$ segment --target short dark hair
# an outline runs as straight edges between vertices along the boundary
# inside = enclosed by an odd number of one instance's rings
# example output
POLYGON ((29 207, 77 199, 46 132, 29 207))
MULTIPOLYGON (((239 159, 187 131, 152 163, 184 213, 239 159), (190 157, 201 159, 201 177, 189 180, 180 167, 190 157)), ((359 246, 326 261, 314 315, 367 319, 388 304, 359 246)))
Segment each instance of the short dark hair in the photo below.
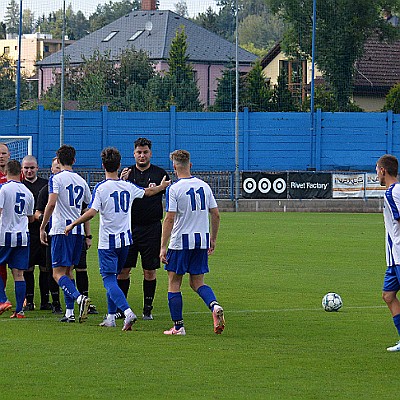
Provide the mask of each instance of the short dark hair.
POLYGON ((396 157, 392 155, 388 154, 384 154, 386 155, 381 156, 378 161, 377 164, 378 167, 381 167, 385 169, 389 175, 393 177, 397 177, 398 173, 398 161, 396 157))
POLYGON ((13 176, 17 176, 21 174, 21 165, 19 161, 14 159, 10 160, 9 160, 6 165, 6 170, 8 174, 13 176))
POLYGON ((76 152, 75 148, 69 145, 63 145, 57 150, 56 154, 59 161, 61 165, 65 165, 72 166, 74 162, 76 154, 76 152))
POLYGON ((120 166, 121 159, 121 155, 119 151, 114 147, 107 147, 102 150, 101 155, 102 162, 104 167, 107 172, 114 172, 118 170, 120 166))
POLYGON ((134 147, 135 149, 140 146, 140 147, 147 146, 148 146, 150 150, 152 147, 152 143, 150 139, 139 137, 141 138, 136 139, 134 143, 134 147))

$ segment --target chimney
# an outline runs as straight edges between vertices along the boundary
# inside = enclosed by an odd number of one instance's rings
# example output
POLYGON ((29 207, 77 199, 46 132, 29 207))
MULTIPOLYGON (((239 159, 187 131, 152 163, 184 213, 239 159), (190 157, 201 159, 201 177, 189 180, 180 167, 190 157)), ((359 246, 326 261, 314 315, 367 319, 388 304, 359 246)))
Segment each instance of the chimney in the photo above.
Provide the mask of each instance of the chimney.
POLYGON ((156 10, 156 0, 142 0, 141 5, 141 10, 144 11, 156 10))

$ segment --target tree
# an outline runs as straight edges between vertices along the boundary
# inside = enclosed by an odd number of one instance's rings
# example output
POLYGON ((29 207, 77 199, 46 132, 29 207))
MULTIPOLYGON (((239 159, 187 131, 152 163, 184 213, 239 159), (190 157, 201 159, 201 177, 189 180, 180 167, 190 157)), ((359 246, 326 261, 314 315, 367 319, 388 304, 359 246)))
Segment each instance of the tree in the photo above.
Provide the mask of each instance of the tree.
POLYGON ((119 2, 114 2, 110 0, 110 2, 103 5, 99 4, 96 9, 95 13, 89 16, 90 29, 92 32, 97 30, 105 26, 123 16, 129 13, 133 10, 140 10, 141 4, 140 0, 123 0, 119 2))
POLYGON ((196 16, 193 21, 197 24, 201 26, 209 31, 219 34, 220 30, 218 26, 218 15, 210 6, 206 11, 205 13, 201 13, 196 16))
MULTIPOLYGON (((78 40, 85 36, 89 33, 90 26, 88 20, 80 10, 75 15, 71 3, 66 9, 65 15, 66 25, 66 34, 70 40, 78 40)), ((36 28, 42 32, 53 34, 53 38, 62 39, 63 21, 63 9, 58 10, 50 13, 47 17, 43 14, 36 22, 36 28)))
POLYGON ((266 79, 263 73, 263 69, 259 60, 254 66, 246 76, 244 80, 244 89, 243 98, 241 102, 242 105, 249 108, 249 111, 257 112, 264 111, 271 111, 271 99, 272 93, 270 89, 269 84, 266 79))
POLYGON ((90 27, 89 21, 83 13, 82 11, 78 11, 77 14, 73 13, 72 8, 70 13, 66 12, 66 21, 68 29, 67 33, 68 37, 72 40, 79 40, 85 36, 89 33, 90 27))
POLYGON ((25 9, 23 10, 22 21, 23 21, 22 28, 22 33, 25 34, 30 34, 32 33, 34 29, 35 19, 34 13, 29 9, 25 9))
POLYGON ((198 14, 194 21, 194 22, 208 30, 215 33, 224 38, 232 42, 234 41, 234 36, 236 24, 235 17, 235 0, 218 0, 217 4, 220 8, 217 14, 210 6, 205 13, 198 14))
POLYGON ((175 8, 175 12, 179 15, 186 18, 189 16, 187 4, 185 0, 179 0, 178 2, 174 4, 175 8))
MULTIPOLYGON (((214 105, 210 109, 211 111, 222 112, 231 112, 235 111, 236 103, 236 72, 233 61, 231 61, 223 72, 221 78, 218 79, 218 83, 214 105)), ((243 79, 239 79, 239 99, 243 99, 244 85, 243 79)))
POLYGON ((294 99, 292 94, 288 88, 288 78, 284 71, 282 70, 278 78, 277 83, 274 88, 272 97, 273 107, 273 111, 287 112, 294 111, 298 111, 298 105, 294 99))
POLYGON ((146 90, 148 83, 155 75, 154 67, 146 52, 142 50, 138 51, 131 49, 123 50, 120 61, 120 65, 115 72, 115 82, 116 90, 113 96, 112 109, 131 111, 148 111, 152 110, 153 104, 150 94, 146 90))
MULTIPOLYGON (((400 0, 326 0, 317 2, 316 64, 331 88, 340 111, 345 111, 351 108, 351 98, 353 86, 354 66, 356 60, 362 55, 364 44, 368 37, 378 30, 381 36, 392 38, 399 34, 398 30, 385 22, 380 12, 383 7, 390 5, 395 6, 400 4, 400 0)), ((285 52, 290 55, 311 56, 312 21, 312 0, 268 0, 273 10, 283 16, 288 23, 282 46, 285 52)))
POLYGON ((0 56, 0 109, 3 110, 10 109, 15 106, 15 83, 16 75, 15 77, 16 68, 15 61, 11 60, 4 54, 0 56))
POLYGON ((392 110, 396 114, 400 113, 400 83, 395 85, 389 90, 389 91, 386 97, 385 104, 383 110, 384 111, 392 110))
POLYGON ((19 30, 19 5, 16 0, 10 0, 10 2, 6 9, 5 17, 4 21, 6 25, 6 32, 10 34, 18 34, 19 30))
POLYGON ((4 22, 0 22, 0 39, 5 39, 6 37, 6 24, 4 22))
POLYGON ((175 38, 172 40, 168 60, 169 70, 166 75, 169 79, 165 80, 170 86, 170 103, 176 105, 179 111, 200 111, 202 106, 199 100, 199 90, 195 81, 194 78, 193 68, 189 62, 189 56, 187 53, 187 38, 183 25, 180 30, 177 30, 175 38))
POLYGON ((283 38, 284 26, 282 20, 270 13, 265 13, 258 15, 248 15, 239 25, 239 42, 242 47, 248 45, 252 44, 255 49, 264 50, 268 50, 277 42, 283 38))
MULTIPOLYGON (((16 62, 8 57, 8 56, 4 54, 0 56, 0 110, 3 110, 15 108, 16 102, 15 90, 16 86, 16 62)), ((24 76, 22 74, 20 84, 20 94, 22 102, 28 98, 28 87, 27 82, 24 76)))
MULTIPOLYGON (((96 110, 107 104, 112 111, 156 111, 155 106, 156 102, 147 88, 148 83, 152 80, 155 75, 153 65, 144 51, 137 51, 133 49, 123 50, 119 60, 112 60, 109 53, 102 54, 97 50, 89 57, 83 59, 83 63, 79 66, 71 67, 69 60, 66 61, 65 74, 64 99, 68 101, 76 101, 79 109, 96 110)), ((46 109, 55 110, 60 109, 60 101, 61 81, 59 73, 55 82, 42 97, 41 101, 46 109)))

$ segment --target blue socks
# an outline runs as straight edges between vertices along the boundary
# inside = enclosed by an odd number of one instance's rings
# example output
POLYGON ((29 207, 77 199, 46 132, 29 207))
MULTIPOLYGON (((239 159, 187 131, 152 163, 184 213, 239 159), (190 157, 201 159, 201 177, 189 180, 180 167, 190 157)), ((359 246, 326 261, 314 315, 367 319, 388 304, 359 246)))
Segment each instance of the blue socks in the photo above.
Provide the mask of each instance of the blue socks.
POLYGON ((115 314, 116 311, 116 307, 123 311, 124 311, 130 307, 127 301, 123 292, 118 285, 117 280, 116 274, 112 274, 103 276, 103 283, 105 288, 107 292, 108 308, 108 314, 115 314))
POLYGON ((394 324, 397 329, 399 335, 400 337, 400 314, 399 314, 395 316, 394 315, 393 320, 394 324))
POLYGON ((15 289, 16 303, 16 307, 15 312, 17 313, 21 311, 22 311, 24 299, 25 299, 26 289, 26 282, 24 281, 15 281, 15 289))
POLYGON ((2 278, 0 276, 0 303, 3 303, 7 301, 7 297, 5 291, 4 283, 2 278))
POLYGON ((66 305, 67 310, 68 309, 73 309, 74 307, 74 302, 80 295, 79 291, 76 288, 73 282, 68 276, 64 275, 59 279, 58 284, 63 291, 66 305))
POLYGON ((182 293, 180 292, 168 292, 168 303, 171 317, 174 322, 176 330, 183 326, 183 308, 182 293))
POLYGON ((207 306, 209 308, 212 310, 214 305, 218 304, 216 297, 212 289, 208 285, 204 285, 200 287, 199 287, 197 291, 198 295, 199 295, 207 306))

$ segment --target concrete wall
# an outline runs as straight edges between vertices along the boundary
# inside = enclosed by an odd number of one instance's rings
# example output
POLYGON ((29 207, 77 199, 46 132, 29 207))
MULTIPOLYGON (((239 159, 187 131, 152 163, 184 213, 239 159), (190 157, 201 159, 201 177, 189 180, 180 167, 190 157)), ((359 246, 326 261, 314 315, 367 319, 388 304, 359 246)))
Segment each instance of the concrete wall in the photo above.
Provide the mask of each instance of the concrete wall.
MULTIPOLYGON (((319 199, 289 200, 244 200, 242 199, 238 201, 238 212, 312 212, 367 213, 378 213, 382 212, 383 202, 382 198, 376 199, 327 199, 323 200, 319 199)), ((235 211, 236 205, 234 201, 228 200, 217 200, 220 211, 235 211)))

